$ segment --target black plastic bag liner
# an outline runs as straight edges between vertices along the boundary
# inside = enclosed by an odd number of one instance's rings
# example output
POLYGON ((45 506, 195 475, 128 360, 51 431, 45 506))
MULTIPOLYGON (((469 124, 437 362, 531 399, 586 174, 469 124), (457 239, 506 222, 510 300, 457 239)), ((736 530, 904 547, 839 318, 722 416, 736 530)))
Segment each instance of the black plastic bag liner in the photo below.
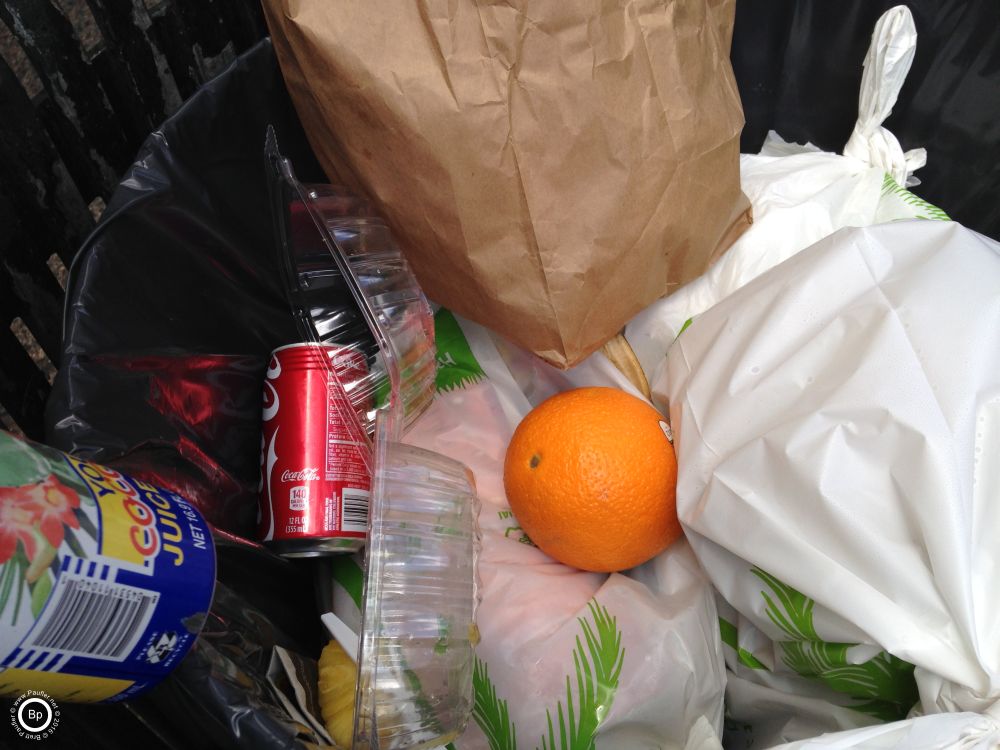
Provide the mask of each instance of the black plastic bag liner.
POLYGON ((142 695, 125 703, 103 704, 60 703, 61 725, 45 742, 46 747, 113 750, 175 750, 206 747, 236 749, 244 746, 272 750, 305 750, 309 745, 300 726, 281 706, 265 685, 271 650, 275 645, 316 658, 320 649, 319 614, 314 608, 312 583, 299 568, 255 546, 235 539, 215 538, 218 580, 209 616, 193 648, 164 681, 142 695))
MULTIPOLYGON (((282 135, 302 174, 323 181, 288 98, 268 40, 242 56, 229 70, 202 88, 182 109, 149 137, 112 198, 99 225, 80 250, 71 269, 66 306, 62 364, 47 409, 48 443, 170 488, 195 502, 215 528, 253 537, 259 475, 261 388, 270 350, 299 338, 279 278, 268 200, 264 140, 269 123, 282 135)), ((317 658, 322 641, 311 573, 256 546, 217 536, 218 584, 210 617, 192 652, 161 685, 127 705, 62 705, 65 729, 51 738, 59 747, 302 747, 300 731, 263 684, 272 645, 317 658)), ((345 288, 331 297, 346 304, 326 311, 335 336, 368 332, 345 288)))
MULTIPOLYGON (((52 445, 173 489, 193 501, 215 527, 253 538, 259 476, 261 392, 267 359, 272 349, 299 339, 282 289, 272 231, 263 149, 267 124, 272 124, 302 174, 324 182, 289 101, 268 40, 239 59, 230 70, 206 85, 147 140, 111 200, 96 231, 85 242, 72 265, 66 305, 62 364, 47 409, 47 440, 52 445)), ((345 286, 343 308, 327 311, 336 322, 333 340, 370 335, 345 286)))

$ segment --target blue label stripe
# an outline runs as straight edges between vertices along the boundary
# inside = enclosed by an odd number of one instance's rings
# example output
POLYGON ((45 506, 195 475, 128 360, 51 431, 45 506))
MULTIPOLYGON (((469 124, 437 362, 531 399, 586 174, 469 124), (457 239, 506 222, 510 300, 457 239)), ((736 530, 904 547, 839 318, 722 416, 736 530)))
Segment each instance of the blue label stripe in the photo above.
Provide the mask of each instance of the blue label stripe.
POLYGON ((156 490, 123 476, 123 482, 135 488, 135 496, 153 512, 157 529, 165 543, 142 562, 146 571, 100 554, 105 540, 99 504, 88 483, 89 494, 96 504, 87 506, 88 513, 96 512, 97 554, 88 549, 83 559, 68 551, 59 556, 56 581, 41 610, 26 624, 18 644, 0 665, 42 673, 121 679, 132 685, 104 702, 111 702, 136 695, 162 679, 185 657, 197 635, 188 632, 188 621, 209 609, 215 582, 215 558, 211 534, 196 507, 163 490, 156 490), (177 634, 170 650, 161 653, 161 661, 154 665, 145 660, 145 649, 165 631, 177 634))

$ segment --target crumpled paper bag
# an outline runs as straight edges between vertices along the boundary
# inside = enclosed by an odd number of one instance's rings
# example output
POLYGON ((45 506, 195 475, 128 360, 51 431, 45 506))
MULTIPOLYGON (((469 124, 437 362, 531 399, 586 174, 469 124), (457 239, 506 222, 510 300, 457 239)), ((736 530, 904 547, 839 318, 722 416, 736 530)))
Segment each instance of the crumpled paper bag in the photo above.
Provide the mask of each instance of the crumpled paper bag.
POLYGON ((476 2, 470 1, 394 3, 388 0, 264 0, 265 11, 286 82, 314 149, 330 177, 368 193, 392 226, 429 298, 493 329, 559 367, 571 366, 598 348, 645 306, 703 271, 749 224, 749 205, 739 188, 739 135, 744 119, 728 55, 734 7, 733 0, 625 0, 476 2))

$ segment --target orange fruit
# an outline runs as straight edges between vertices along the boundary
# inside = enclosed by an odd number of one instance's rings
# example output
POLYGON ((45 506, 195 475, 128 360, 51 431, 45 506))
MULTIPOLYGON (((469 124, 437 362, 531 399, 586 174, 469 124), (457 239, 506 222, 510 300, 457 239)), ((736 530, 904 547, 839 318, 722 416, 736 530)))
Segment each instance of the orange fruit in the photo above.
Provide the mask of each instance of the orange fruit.
POLYGON ((559 393, 537 406, 518 424, 507 450, 504 469, 504 484, 510 506, 523 531, 543 551, 560 562, 588 571, 609 572, 628 569, 651 559, 683 534, 676 514, 676 459, 663 417, 650 404, 615 388, 589 387, 559 393))

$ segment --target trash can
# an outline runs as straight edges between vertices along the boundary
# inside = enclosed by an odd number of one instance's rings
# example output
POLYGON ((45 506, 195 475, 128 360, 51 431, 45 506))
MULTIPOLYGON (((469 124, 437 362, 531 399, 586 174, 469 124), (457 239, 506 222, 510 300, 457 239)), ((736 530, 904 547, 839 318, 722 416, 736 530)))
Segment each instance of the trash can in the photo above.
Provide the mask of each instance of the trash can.
MULTIPOLYGON (((123 177, 96 230, 83 242, 70 271, 60 364, 45 412, 46 441, 61 449, 129 471, 151 474, 197 498, 213 498, 214 524, 233 533, 252 536, 259 478, 260 385, 270 351, 299 338, 289 314, 274 253, 263 150, 265 130, 271 125, 303 182, 326 182, 288 98, 270 43, 265 39, 193 96, 149 137, 123 177)), ((911 2, 919 36, 915 63, 888 125, 905 148, 926 147, 929 157, 914 192, 947 211, 956 220, 991 237, 1000 237, 1000 208, 992 198, 1000 183, 1000 7, 949 0, 945 2, 911 2)), ((770 129, 786 138, 839 152, 852 134, 864 57, 876 19, 894 3, 739 0, 731 54, 746 118, 741 144, 743 152, 756 152, 770 129)), ((192 721, 183 717, 200 708, 170 681, 200 679, 189 672, 176 675, 148 695, 126 706, 63 706, 66 730, 50 738, 59 747, 164 747, 215 746, 297 747, 296 734, 262 709, 259 717, 210 713, 240 696, 203 694, 204 702, 192 721)), ((262 561, 237 546, 219 558, 233 588, 305 651, 317 652, 320 638, 312 584, 303 566, 262 561)), ((365 324, 344 291, 345 329, 357 332, 365 324)))

